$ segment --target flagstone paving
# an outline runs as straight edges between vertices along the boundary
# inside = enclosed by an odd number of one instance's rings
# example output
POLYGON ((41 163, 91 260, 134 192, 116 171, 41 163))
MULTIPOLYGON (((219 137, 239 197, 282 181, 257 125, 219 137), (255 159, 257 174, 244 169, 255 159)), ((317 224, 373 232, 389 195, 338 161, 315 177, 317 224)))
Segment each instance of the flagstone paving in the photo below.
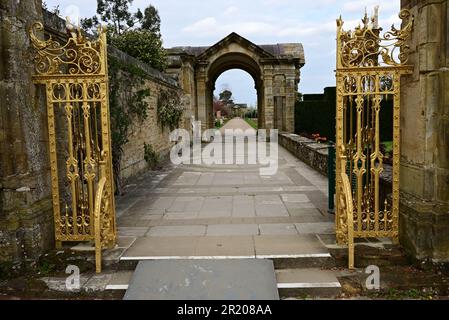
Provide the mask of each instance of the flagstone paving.
MULTIPOLYGON (((259 251, 260 255, 293 254, 324 253, 316 234, 333 234, 333 226, 334 216, 327 214, 327 179, 300 161, 279 145, 279 169, 274 176, 260 176, 259 165, 169 165, 163 172, 144 175, 136 182, 126 188, 126 195, 117 199, 118 230, 119 236, 136 237, 136 241, 126 253, 124 257, 163 256, 231 256, 256 257, 259 251)), ((243 127, 241 120, 231 121, 228 128, 243 127)))

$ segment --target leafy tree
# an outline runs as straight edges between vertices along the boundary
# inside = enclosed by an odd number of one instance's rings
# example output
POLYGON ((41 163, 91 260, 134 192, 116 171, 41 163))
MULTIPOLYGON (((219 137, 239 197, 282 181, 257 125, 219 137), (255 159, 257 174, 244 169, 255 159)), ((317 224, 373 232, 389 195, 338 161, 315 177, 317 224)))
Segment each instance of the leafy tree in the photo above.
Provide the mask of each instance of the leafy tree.
POLYGON ((226 106, 227 105, 235 103, 233 101, 232 92, 229 90, 225 90, 221 92, 219 96, 219 100, 223 102, 226 106))
POLYGON ((153 5, 149 5, 144 11, 144 13, 139 9, 135 16, 138 21, 140 24, 140 29, 143 30, 149 31, 158 35, 160 35, 160 28, 161 20, 158 11, 153 5))
POLYGON ((161 71, 165 69, 166 65, 166 55, 163 46, 160 31, 160 26, 161 20, 157 10, 154 6, 150 5, 142 12, 139 8, 136 14, 130 12, 129 7, 134 0, 97 0, 97 15, 91 18, 82 20, 82 26, 94 33, 94 29, 101 23, 106 23, 108 26, 108 33, 109 42, 124 52, 144 62, 161 71))
POLYGON ((112 45, 134 57, 148 64, 154 68, 163 71, 166 66, 166 53, 162 46, 162 39, 156 34, 146 30, 129 30, 119 36, 113 37, 111 40, 112 45))
POLYGON ((121 34, 128 29, 134 26, 134 18, 133 14, 129 10, 129 6, 132 4, 133 0, 97 0, 97 14, 100 16, 101 20, 108 24, 112 29, 117 36, 121 34))

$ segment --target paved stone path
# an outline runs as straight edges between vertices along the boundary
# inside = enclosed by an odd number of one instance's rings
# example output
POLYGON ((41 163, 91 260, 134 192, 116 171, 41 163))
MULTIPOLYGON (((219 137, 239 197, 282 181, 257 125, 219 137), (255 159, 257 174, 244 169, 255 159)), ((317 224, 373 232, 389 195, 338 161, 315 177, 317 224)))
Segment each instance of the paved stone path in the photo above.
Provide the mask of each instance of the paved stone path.
MULTIPOLYGON (((260 176, 259 165, 188 165, 170 166, 162 172, 141 177, 135 184, 128 186, 126 196, 117 199, 118 228, 119 236, 136 240, 124 255, 122 259, 151 259, 204 257, 219 258, 265 258, 279 255, 289 257, 309 255, 327 255, 327 250, 318 239, 317 234, 330 235, 334 233, 334 217, 327 213, 327 179, 307 166, 281 147, 279 147, 279 171, 273 176, 260 176)), ((233 119, 222 130, 240 128, 244 130, 250 127, 241 119, 233 119)))

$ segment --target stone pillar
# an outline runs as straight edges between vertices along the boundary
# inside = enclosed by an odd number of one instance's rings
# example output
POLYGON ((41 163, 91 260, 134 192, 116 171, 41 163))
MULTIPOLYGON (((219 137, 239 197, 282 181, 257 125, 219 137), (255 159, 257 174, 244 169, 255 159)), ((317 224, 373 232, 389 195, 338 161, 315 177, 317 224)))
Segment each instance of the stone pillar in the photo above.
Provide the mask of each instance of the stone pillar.
POLYGON ((196 119, 195 109, 196 103, 196 93, 195 80, 194 82, 195 77, 195 73, 193 65, 193 61, 189 59, 183 59, 181 70, 181 76, 180 83, 182 86, 183 91, 185 100, 187 105, 185 105, 185 111, 184 115, 185 119, 185 129, 190 130, 191 126, 191 118, 193 115, 196 119))
POLYGON ((401 153, 401 198, 400 237, 402 245, 417 259, 431 258, 435 261, 449 261, 449 31, 449 6, 447 0, 401 0, 402 8, 410 9, 415 16, 415 26, 410 44, 411 50, 410 63, 415 66, 413 76, 404 77, 401 90, 402 104, 401 126, 402 130, 401 153))
POLYGON ((297 86, 295 69, 287 73, 286 76, 286 114, 285 119, 286 121, 285 126, 285 130, 289 133, 294 133, 295 129, 295 107, 297 95, 297 86))
POLYGON ((205 68, 198 67, 202 70, 198 70, 196 76, 196 103, 197 101, 196 110, 196 119, 201 122, 202 129, 203 131, 207 129, 207 122, 208 118, 207 113, 207 82, 206 84, 207 79, 205 71, 203 69, 205 68))
POLYGON ((265 129, 274 129, 274 106, 273 83, 273 65, 265 65, 263 71, 264 72, 263 76, 264 82, 263 80, 264 88, 264 110, 263 112, 265 125, 265 129))
POLYGON ((215 118, 213 111, 213 94, 215 90, 214 84, 210 83, 212 82, 207 82, 206 85, 206 128, 209 129, 214 128, 215 126, 214 122, 215 118))
POLYGON ((28 29, 33 21, 42 20, 42 4, 40 0, 2 0, 0 7, 0 168, 0 261, 9 261, 18 262, 35 258, 45 251, 54 246, 54 235, 49 172, 47 126, 44 90, 38 90, 32 82, 31 76, 34 72, 28 29))
POLYGON ((255 88, 257 91, 257 97, 258 107, 257 105, 258 111, 258 129, 266 129, 265 125, 264 104, 264 89, 263 80, 259 80, 256 84, 255 88))

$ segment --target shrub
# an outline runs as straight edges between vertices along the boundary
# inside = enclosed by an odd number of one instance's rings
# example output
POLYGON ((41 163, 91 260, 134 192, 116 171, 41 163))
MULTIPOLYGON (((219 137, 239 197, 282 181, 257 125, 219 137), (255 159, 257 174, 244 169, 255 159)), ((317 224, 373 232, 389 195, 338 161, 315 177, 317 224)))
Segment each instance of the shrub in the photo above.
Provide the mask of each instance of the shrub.
POLYGON ((175 91, 163 90, 160 93, 157 105, 157 110, 158 120, 162 127, 167 126, 172 130, 178 127, 182 117, 184 111, 181 102, 180 96, 175 91))
POLYGON ((166 67, 166 54, 162 44, 162 40, 158 34, 145 30, 130 30, 111 38, 111 44, 121 50, 158 70, 163 71, 166 67))

